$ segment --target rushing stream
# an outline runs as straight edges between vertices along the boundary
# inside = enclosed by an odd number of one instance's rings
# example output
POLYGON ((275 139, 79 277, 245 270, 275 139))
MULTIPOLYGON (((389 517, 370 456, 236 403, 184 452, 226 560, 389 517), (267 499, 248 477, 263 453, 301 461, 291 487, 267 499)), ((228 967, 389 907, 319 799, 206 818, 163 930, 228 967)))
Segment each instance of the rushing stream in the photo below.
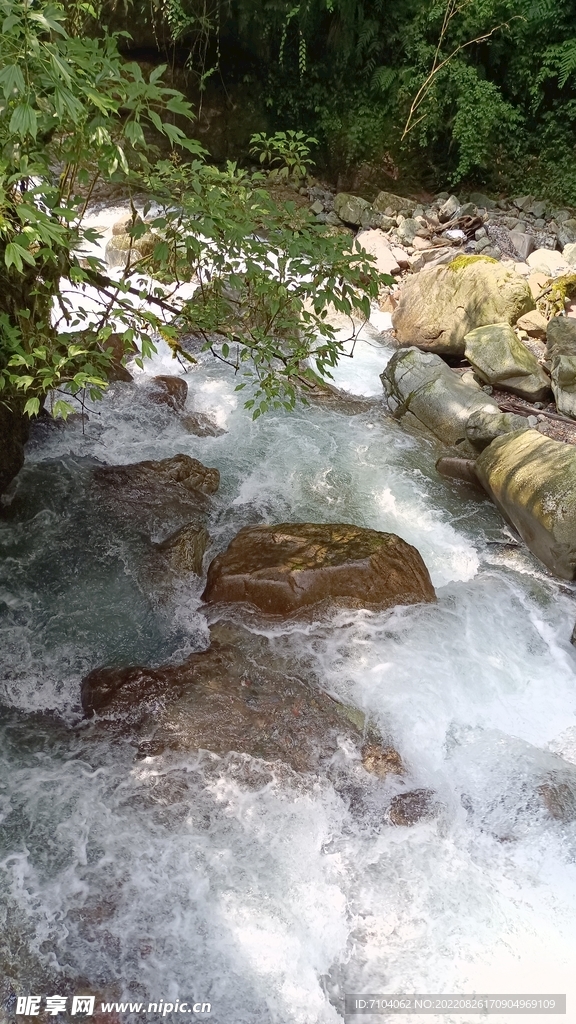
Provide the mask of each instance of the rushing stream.
MULTIPOLYGON (((15 995, 89 990, 111 1000, 210 1001, 211 1015, 187 1015, 219 1024, 331 1024, 342 1019, 343 992, 566 992, 576 1000, 576 825, 569 814, 550 815, 537 792, 553 779, 565 801, 576 801, 576 652, 569 643, 576 607, 571 589, 552 580, 524 548, 512 546, 497 510, 469 489, 440 480, 433 467, 441 447, 388 419, 379 403, 354 416, 317 405, 252 421, 226 372, 207 357, 187 373, 189 410, 210 413, 226 432, 214 438, 187 434, 178 415, 148 403, 143 387, 150 374, 183 372, 164 348, 133 384, 116 383, 84 423, 37 428, 0 525, 0 900, 0 1019, 14 1020, 15 995), (435 818, 407 827, 392 827, 373 807, 360 814, 325 778, 304 778, 256 764, 249 785, 234 754, 136 758, 133 746, 106 738, 81 720, 79 681, 100 664, 161 664, 205 647, 209 639, 199 580, 156 602, 140 585, 137 544, 115 532, 91 501, 87 482, 95 460, 115 464, 162 458, 182 452, 220 469, 222 485, 211 506, 211 557, 245 524, 291 521, 348 522, 396 533, 419 548, 438 591, 438 603, 386 612, 339 611, 318 621, 270 625, 270 640, 305 655, 328 692, 363 710, 392 742, 408 766, 411 786, 433 790, 442 808, 435 818)), ((380 372, 392 350, 367 333, 353 360, 343 360, 336 374, 339 388, 381 399, 380 372)), ((478 1018, 450 1015, 421 1021, 470 1021, 478 1018)), ((421 1020, 395 1016, 360 1020, 421 1020)))

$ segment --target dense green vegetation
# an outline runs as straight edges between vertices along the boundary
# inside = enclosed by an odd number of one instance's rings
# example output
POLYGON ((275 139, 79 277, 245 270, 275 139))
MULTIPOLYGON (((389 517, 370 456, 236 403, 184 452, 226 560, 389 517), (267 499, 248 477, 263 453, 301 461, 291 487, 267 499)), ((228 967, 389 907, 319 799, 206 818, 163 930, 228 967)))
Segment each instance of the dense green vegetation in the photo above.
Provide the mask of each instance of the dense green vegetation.
POLYGON ((89 393, 96 398, 105 385, 115 356, 109 340, 114 333, 128 349, 137 337, 143 355, 150 351, 155 336, 162 335, 181 359, 190 358, 178 340, 188 332, 196 333, 217 358, 235 368, 239 388, 248 388, 247 404, 256 417, 270 407, 293 406, 299 384, 315 376, 307 358, 320 374, 337 361, 338 347, 324 313, 329 302, 346 314, 355 308, 367 317, 370 297, 378 293, 378 276, 368 262, 346 252, 350 239, 332 236, 292 204, 276 205, 261 186, 262 181, 230 166, 220 171, 204 161, 200 146, 185 133, 193 112, 182 95, 162 83, 162 65, 145 77, 137 63, 126 62, 118 52, 116 37, 106 34, 91 38, 85 35, 78 10, 41 0, 0 0, 0 86, 3 96, 0 108, 0 400, 11 408, 37 414, 47 393, 62 393, 53 410, 63 414, 70 411, 70 395, 89 393), (89 203, 102 185, 119 185, 124 199, 139 196, 148 222, 134 216, 128 231, 129 249, 138 254, 119 277, 110 275, 106 263, 89 249, 98 236, 85 222, 89 203), (175 287, 193 281, 201 285, 182 302, 174 294, 175 287), (155 143, 165 143, 162 156, 155 143))
POLYGON ((156 36, 165 47, 171 35, 177 45, 174 53, 201 85, 219 75, 227 86, 234 81, 247 81, 264 99, 270 130, 303 130, 321 139, 324 166, 345 176, 358 164, 373 164, 374 174, 397 169, 428 186, 475 182, 506 190, 528 188, 559 201, 576 202, 576 172, 574 168, 574 131, 576 124, 576 5, 570 0, 299 0, 159 0, 150 7, 147 0, 131 0, 130 17, 143 25, 154 10, 156 36))

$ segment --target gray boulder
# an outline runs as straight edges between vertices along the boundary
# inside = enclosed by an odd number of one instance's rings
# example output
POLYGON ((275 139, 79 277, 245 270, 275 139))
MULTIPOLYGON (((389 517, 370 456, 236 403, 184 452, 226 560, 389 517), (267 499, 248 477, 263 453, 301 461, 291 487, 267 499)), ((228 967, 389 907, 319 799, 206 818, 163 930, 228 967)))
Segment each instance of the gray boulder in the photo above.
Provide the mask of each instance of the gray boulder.
POLYGON ((418 204, 414 201, 385 191, 381 191, 377 196, 373 203, 373 209, 378 212, 385 213, 389 209, 395 214, 402 212, 406 213, 408 216, 412 216, 418 204))
MULTIPOLYGON (((370 209, 370 204, 363 198, 346 193, 338 193, 334 199, 334 211, 343 222, 356 226, 361 226, 366 218, 366 214, 370 209)), ((367 218, 369 223, 370 217, 367 218)))
POLYGON ((490 385, 494 385, 528 400, 540 401, 549 394, 550 382, 535 357, 517 337, 508 322, 482 326, 467 334, 465 338, 465 355, 480 378, 490 385))
POLYGON ((456 196, 452 195, 444 202, 439 211, 439 218, 441 222, 446 222, 451 220, 457 213, 461 205, 460 201, 456 196))
POLYGON ((576 219, 571 218, 563 222, 558 233, 558 241, 563 248, 568 245, 576 243, 576 219))
POLYGON ((568 580, 576 579, 576 447, 553 440, 533 429, 509 434, 496 439, 481 453, 476 462, 476 470, 479 480, 505 517, 518 531, 529 548, 555 575, 568 580))
POLYGON ((467 445, 466 425, 472 413, 481 410, 499 412, 496 402, 483 392, 463 383, 439 356, 412 348, 397 350, 381 376, 382 383, 388 398, 389 408, 399 417, 407 416, 407 421, 427 428, 441 440, 450 445, 467 445))
POLYGON ((393 324, 400 346, 416 346, 426 351, 463 356, 465 347, 464 338, 471 331, 480 326, 501 322, 516 323, 517 318, 535 307, 528 281, 495 260, 482 256, 459 255, 445 267, 439 267, 411 277, 404 282, 398 305, 393 315, 393 324))
POLYGON ((527 257, 536 249, 536 240, 534 236, 518 230, 512 230, 510 233, 510 240, 514 248, 522 261, 526 261, 527 257))
POLYGON ((487 409, 480 408, 471 413, 466 424, 466 436, 471 445, 480 452, 485 448, 497 437, 516 431, 529 429, 530 425, 527 418, 511 413, 505 413, 493 408, 487 409))
POLYGON ((484 194, 475 192, 470 194, 469 198, 470 202, 474 204, 478 207, 487 210, 492 210, 496 208, 496 202, 484 194))
POLYGON ((551 319, 548 324, 546 334, 547 340, 545 362, 550 369, 552 388, 558 411, 565 415, 576 418, 576 320, 568 317, 559 316, 551 319))

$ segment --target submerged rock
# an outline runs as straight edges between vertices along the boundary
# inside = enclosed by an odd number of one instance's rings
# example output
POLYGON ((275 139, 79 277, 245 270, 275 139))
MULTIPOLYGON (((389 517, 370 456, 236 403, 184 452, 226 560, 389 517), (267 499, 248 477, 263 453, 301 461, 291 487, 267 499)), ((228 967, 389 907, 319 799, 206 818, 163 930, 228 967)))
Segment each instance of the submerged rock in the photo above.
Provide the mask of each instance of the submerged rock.
POLYGON ((288 523, 275 526, 264 525, 242 528, 224 552, 216 557, 210 565, 203 600, 210 602, 246 602, 271 615, 287 615, 326 601, 347 607, 385 609, 396 605, 435 601, 435 594, 428 571, 418 551, 396 535, 345 524, 288 523))
POLYGON ((215 493, 219 485, 219 472, 184 454, 157 461, 152 460, 123 466, 100 466, 94 469, 93 478, 97 501, 103 501, 107 516, 121 519, 132 527, 147 534, 164 536, 185 526, 201 529, 204 525, 210 507, 209 496, 215 493))
POLYGON ((480 411, 499 412, 496 402, 482 391, 463 383, 439 356, 429 352, 423 352, 416 348, 407 348, 396 352, 381 375, 383 386, 387 394, 389 406, 395 415, 411 417, 426 427, 440 439, 451 445, 461 444, 467 440, 466 426, 472 413, 480 411))
POLYGON ((193 572, 197 575, 201 575, 203 558, 210 538, 204 527, 198 527, 194 522, 182 527, 163 541, 155 546, 156 551, 162 554, 175 572, 193 572))
POLYGON ((506 322, 482 326, 467 334, 465 338, 465 355, 480 378, 490 385, 496 385, 503 390, 532 401, 541 401, 550 394, 550 381, 540 366, 536 358, 517 337, 511 326, 506 322))
POLYGON ((24 445, 28 437, 30 425, 30 418, 22 414, 21 409, 9 408, 0 401, 0 495, 4 492, 23 466, 24 462, 24 445))
POLYGON ((177 412, 182 411, 185 405, 188 394, 188 384, 182 377, 170 375, 160 375, 152 378, 145 388, 146 394, 150 401, 157 405, 163 405, 177 412))
POLYGON ((531 551, 555 574, 564 579, 572 580, 576 578, 576 447, 546 437, 535 430, 514 433, 498 438, 483 451, 476 463, 476 469, 481 482, 507 520, 516 528, 531 551))
POLYGON ((215 419, 208 415, 200 412, 185 415, 181 419, 181 423, 185 430, 192 434, 202 437, 207 436, 217 437, 227 433, 225 429, 219 426, 215 419))
POLYGON ((520 316, 535 308, 531 292, 525 279, 496 261, 482 256, 459 256, 446 266, 435 268, 407 279, 403 285, 398 305, 393 314, 393 324, 399 344, 403 346, 416 346, 424 350, 441 354, 464 355, 465 335, 477 327, 505 321, 513 325, 520 316))
POLYGON ((269 640, 227 623, 211 627, 211 645, 207 650, 190 656, 183 664, 149 668, 100 668, 89 674, 82 683, 82 705, 86 715, 117 723, 124 732, 129 727, 144 754, 159 754, 169 750, 186 751, 207 750, 222 756, 232 751, 273 762, 281 761, 299 772, 315 771, 345 757, 342 752, 343 741, 358 748, 364 769, 382 778, 388 773, 397 774, 403 767, 398 753, 367 733, 363 714, 336 701, 303 678, 286 657, 276 653, 269 640))
POLYGON ((392 800, 388 812, 390 823, 396 826, 411 826, 422 820, 430 819, 437 815, 439 808, 435 792, 427 789, 420 789, 397 794, 392 800))
POLYGON ((200 461, 184 454, 178 454, 161 460, 149 460, 125 465, 98 467, 94 472, 95 477, 100 483, 119 488, 128 487, 146 491, 177 484, 189 491, 199 491, 205 494, 213 494, 219 489, 220 475, 218 469, 205 467, 200 461))

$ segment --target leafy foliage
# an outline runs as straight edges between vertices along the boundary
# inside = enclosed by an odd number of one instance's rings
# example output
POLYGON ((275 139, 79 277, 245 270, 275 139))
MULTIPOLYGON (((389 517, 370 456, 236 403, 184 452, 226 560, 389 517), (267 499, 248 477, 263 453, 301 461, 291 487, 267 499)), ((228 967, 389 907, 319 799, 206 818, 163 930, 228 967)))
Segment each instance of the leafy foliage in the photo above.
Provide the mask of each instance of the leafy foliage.
MULTIPOLYGON (((205 348, 235 369, 240 387, 252 386, 251 406, 258 415, 271 404, 294 405, 297 378, 314 376, 301 365, 309 359, 320 374, 336 362, 339 347, 324 315, 329 302, 342 312, 368 314, 369 297, 377 294, 378 278, 369 261, 346 254, 343 239, 328 236, 291 206, 277 207, 260 185, 231 164, 223 172, 205 163, 200 145, 186 136, 183 126, 193 118, 189 102, 162 82, 163 66, 144 77, 138 65, 122 60, 115 35, 96 39, 72 36, 66 27, 66 12, 59 4, 39 0, 0 0, 0 59, 3 99, 0 109, 0 399, 36 414, 48 391, 64 391, 58 410, 69 411, 67 396, 88 390, 92 398, 101 395, 114 359, 111 335, 119 332, 127 348, 137 338, 143 358, 151 352, 156 337, 163 336, 182 359, 189 358, 178 340, 184 331, 200 334, 205 348), (134 253, 146 234, 147 252, 136 262, 129 260, 123 272, 113 276, 94 250, 100 236, 87 222, 90 200, 101 182, 121 184, 127 196, 145 195, 144 223, 134 216, 129 232, 134 253), (160 160, 156 144, 163 141, 169 155, 160 160)), ((302 141, 295 138, 296 155, 302 159, 302 141)))
POLYGON ((268 136, 264 133, 252 134, 250 154, 258 156, 261 164, 267 164, 272 170, 272 175, 280 177, 290 177, 298 181, 305 179, 314 163, 310 156, 311 146, 319 144, 315 137, 307 137, 303 131, 290 130, 277 132, 272 136, 268 136))

